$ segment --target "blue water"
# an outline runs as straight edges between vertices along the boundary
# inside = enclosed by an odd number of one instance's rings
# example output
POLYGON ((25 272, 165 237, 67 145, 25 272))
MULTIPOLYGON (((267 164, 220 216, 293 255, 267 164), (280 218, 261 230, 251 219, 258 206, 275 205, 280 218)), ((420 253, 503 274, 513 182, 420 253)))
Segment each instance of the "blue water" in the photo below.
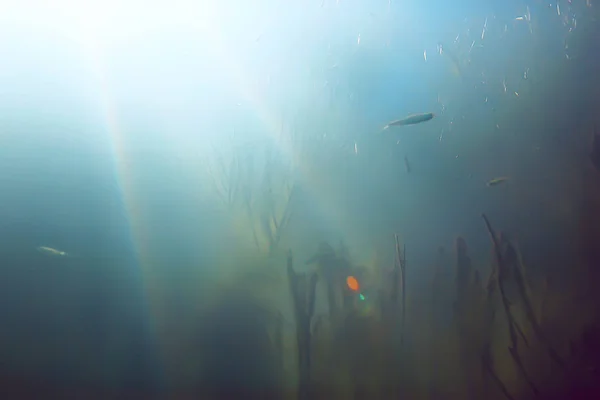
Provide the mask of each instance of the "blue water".
MULTIPOLYGON (((471 258, 487 281, 491 248, 480 214, 485 211, 499 228, 518 240, 535 279, 541 282, 550 270, 559 277, 557 291, 568 291, 576 277, 565 266, 580 252, 578 233, 590 133, 597 120, 597 5, 575 0, 549 4, 538 1, 350 1, 320 0, 285 3, 265 0, 251 3, 189 2, 142 5, 135 2, 44 6, 35 14, 24 5, 13 4, 0 18, 0 239, 0 376, 95 391, 107 388, 150 390, 197 386, 202 313, 240 276, 267 264, 271 275, 283 275, 286 249, 293 250, 300 270, 321 242, 347 243, 354 263, 375 270, 393 264, 393 233, 399 233, 410 255, 409 291, 427 296, 435 250, 441 245, 451 252, 456 235, 466 238, 471 258), (418 112, 434 112, 437 116, 426 124, 381 130, 388 122, 418 112), (265 228, 273 211, 281 217, 287 204, 292 216, 269 246, 265 228), (69 253, 61 259, 36 250, 41 245, 69 253), (507 184, 489 188, 485 182, 500 176, 510 177, 507 184)), ((294 325, 285 282, 276 279, 257 290, 294 325)), ((317 314, 327 315, 325 288, 318 288, 317 314)), ((452 315, 439 318, 451 325, 452 315)))

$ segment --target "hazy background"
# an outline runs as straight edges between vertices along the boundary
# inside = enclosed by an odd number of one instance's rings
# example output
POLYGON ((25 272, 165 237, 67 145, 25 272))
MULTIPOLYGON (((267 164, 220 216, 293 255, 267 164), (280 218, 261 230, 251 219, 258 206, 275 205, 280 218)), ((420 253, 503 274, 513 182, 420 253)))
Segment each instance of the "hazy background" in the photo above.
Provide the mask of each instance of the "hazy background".
POLYGON ((283 252, 290 247, 301 261, 313 255, 320 241, 345 242, 356 264, 392 263, 394 233, 399 233, 406 247, 412 285, 422 285, 430 276, 425 271, 439 246, 450 247, 458 234, 466 238, 473 260, 486 274, 490 243, 479 215, 484 211, 499 228, 517 239, 531 269, 542 275, 547 268, 569 275, 565 263, 577 253, 577 229, 583 192, 579 171, 585 167, 595 118, 600 60, 598 56, 597 6, 594 2, 486 1, 205 1, 139 2, 106 0, 101 2, 14 2, 0 12, 0 273, 0 367, 6 375, 80 379, 100 385, 151 382, 158 385, 180 378, 178 368, 166 370, 172 348, 164 343, 192 334, 197 300, 204 290, 218 291, 217 276, 245 270, 244 260, 264 256, 265 263, 284 266, 283 252), (260 213, 284 207, 291 187, 290 220, 268 258, 260 213), (231 181, 252 193, 255 215, 250 217, 241 200, 228 207, 220 196, 231 181), (412 113, 432 111, 437 115, 430 123, 381 131, 384 124, 412 113), (70 256, 56 259, 35 250, 42 245, 68 252, 70 256), (486 182, 501 175, 511 178, 506 184, 487 188, 486 182), (270 188, 265 188, 265 176, 271 176, 270 188), (407 174, 404 157, 412 169, 407 174))

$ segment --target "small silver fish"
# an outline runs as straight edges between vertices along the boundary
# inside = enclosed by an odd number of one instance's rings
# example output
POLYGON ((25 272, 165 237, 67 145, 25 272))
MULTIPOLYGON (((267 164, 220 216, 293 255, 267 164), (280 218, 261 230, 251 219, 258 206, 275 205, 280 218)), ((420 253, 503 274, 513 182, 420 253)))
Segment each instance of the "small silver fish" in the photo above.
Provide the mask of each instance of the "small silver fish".
POLYGON ((383 129, 385 130, 392 126, 400 126, 411 125, 420 123, 428 121, 434 118, 435 114, 430 112, 426 113, 423 113, 410 115, 402 119, 396 120, 388 123, 383 129))
POLYGON ((499 177, 492 179, 485 184, 489 187, 496 186, 508 181, 510 179, 507 177, 499 177))
POLYGON ((68 256, 68 253, 50 247, 44 246, 38 246, 36 250, 43 253, 53 256, 68 256))

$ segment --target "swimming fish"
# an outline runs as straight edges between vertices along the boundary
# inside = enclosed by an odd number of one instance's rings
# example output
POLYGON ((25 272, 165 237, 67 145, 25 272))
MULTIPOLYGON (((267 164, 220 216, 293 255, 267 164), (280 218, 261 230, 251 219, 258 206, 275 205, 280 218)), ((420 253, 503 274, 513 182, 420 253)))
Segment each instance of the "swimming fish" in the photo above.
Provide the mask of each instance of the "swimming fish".
POLYGON ((392 126, 400 126, 411 125, 420 123, 428 121, 434 118, 435 114, 430 112, 426 113, 423 113, 410 115, 402 119, 396 120, 388 123, 383 129, 387 129, 392 126))
POLYGON ((486 185, 489 187, 496 186, 507 181, 508 181, 509 178, 507 177, 497 177, 499 178, 490 179, 492 180, 488 181, 486 185))
POLYGON ((408 173, 412 172, 411 171, 411 167, 407 157, 406 155, 404 158, 404 161, 407 174, 408 173))
POLYGON ((53 256, 69 256, 66 252, 55 249, 50 247, 44 246, 40 246, 36 249, 40 252, 53 256))

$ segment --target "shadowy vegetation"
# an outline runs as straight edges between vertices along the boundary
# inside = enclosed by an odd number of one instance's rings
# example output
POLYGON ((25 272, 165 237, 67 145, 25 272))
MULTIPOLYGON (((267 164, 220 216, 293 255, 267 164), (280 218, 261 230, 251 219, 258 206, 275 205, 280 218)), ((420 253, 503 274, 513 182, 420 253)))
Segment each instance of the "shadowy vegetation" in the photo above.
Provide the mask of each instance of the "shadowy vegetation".
POLYGON ((497 232, 488 217, 481 215, 491 243, 491 268, 477 268, 469 258, 467 242, 461 237, 456 239, 452 260, 440 248, 433 269, 430 293, 412 293, 406 284, 407 260, 396 235, 392 244, 396 257, 391 269, 380 268, 381 279, 355 292, 346 285, 347 276, 356 276, 359 282, 364 280, 365 269, 352 264, 345 246, 335 249, 327 243, 321 243, 315 255, 305 262, 310 268, 305 272, 297 272, 292 252, 288 252, 286 266, 290 294, 292 298, 295 330, 286 334, 295 337, 295 346, 286 349, 282 317, 252 301, 250 293, 242 295, 235 291, 220 302, 204 318, 202 340, 204 372, 202 376, 202 388, 209 398, 293 398, 300 399, 365 398, 480 398, 493 399, 562 398, 595 389, 599 373, 600 345, 598 323, 592 319, 580 326, 573 327, 571 336, 551 330, 553 319, 564 320, 565 315, 552 315, 544 304, 550 294, 546 284, 531 282, 517 243, 504 233, 497 232), (326 289, 327 315, 314 316, 319 282, 326 289), (283 368, 285 358, 296 360, 294 369, 283 368), (481 278, 481 270, 491 270, 487 281, 481 278))

